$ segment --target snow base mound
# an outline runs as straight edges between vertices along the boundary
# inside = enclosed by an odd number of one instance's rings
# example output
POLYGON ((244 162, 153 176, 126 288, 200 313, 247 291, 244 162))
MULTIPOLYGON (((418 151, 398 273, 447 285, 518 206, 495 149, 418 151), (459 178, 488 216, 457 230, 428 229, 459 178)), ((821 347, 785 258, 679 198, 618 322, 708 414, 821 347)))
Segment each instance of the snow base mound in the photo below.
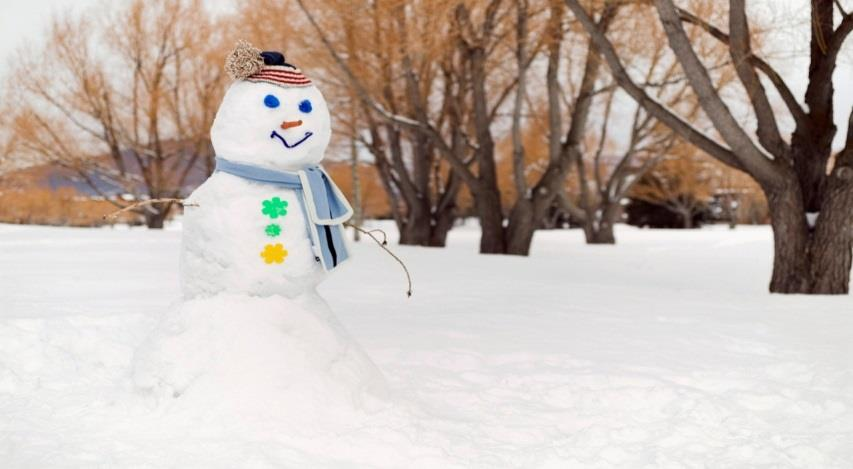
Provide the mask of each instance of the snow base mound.
POLYGON ((212 416, 286 420, 293 423, 341 419, 343 414, 369 412, 383 408, 386 400, 385 382, 379 370, 337 321, 323 300, 315 292, 292 299, 279 296, 261 297, 227 294, 186 301, 172 308, 137 351, 134 358, 133 382, 142 393, 153 397, 157 407, 164 406, 170 411, 182 410, 212 416))

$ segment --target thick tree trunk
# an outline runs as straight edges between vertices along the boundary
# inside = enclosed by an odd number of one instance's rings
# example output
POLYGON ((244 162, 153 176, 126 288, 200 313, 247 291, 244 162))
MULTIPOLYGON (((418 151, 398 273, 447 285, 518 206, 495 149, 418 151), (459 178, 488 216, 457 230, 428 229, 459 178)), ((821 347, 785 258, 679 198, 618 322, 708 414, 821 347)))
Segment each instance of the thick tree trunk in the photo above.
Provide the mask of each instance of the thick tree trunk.
POLYGON ((806 220, 802 199, 796 185, 784 190, 767 194, 774 240, 774 261, 770 287, 770 291, 774 293, 809 293, 808 257, 809 253, 809 230, 806 220))
POLYGON ((428 207, 423 206, 420 204, 411 204, 401 230, 399 244, 404 245, 430 246, 430 235, 431 221, 428 207))
POLYGON ((776 245, 771 291, 781 293, 846 294, 849 290, 851 259, 851 219, 853 215, 853 189, 851 177, 845 177, 845 172, 853 172, 849 166, 848 153, 853 146, 853 113, 850 120, 845 150, 836 156, 836 167, 829 176, 825 173, 832 154, 832 143, 837 130, 834 120, 834 100, 833 75, 838 54, 851 28, 850 19, 845 18, 838 28, 834 28, 835 3, 831 0, 813 0, 811 4, 813 25, 810 47, 809 83, 804 97, 807 113, 801 117, 791 139, 791 153, 794 169, 785 176, 784 195, 768 195, 776 245), (826 38, 832 38, 830 45, 825 44, 826 38))
POLYGON ((430 239, 429 225, 410 220, 407 221, 400 234, 399 244, 403 245, 424 246, 429 246, 429 237, 430 239))
POLYGON ((849 291, 853 237, 853 187, 848 180, 834 175, 828 178, 821 211, 812 236, 810 250, 810 259, 811 293, 828 294, 845 294, 849 291))
POLYGON ((409 211, 403 220, 402 224, 397 226, 400 230, 400 244, 405 245, 440 247, 445 247, 448 233, 452 228, 456 218, 455 203, 442 208, 438 213, 433 213, 431 208, 427 204, 410 206, 409 211))
POLYGON ((786 191, 768 194, 768 203, 770 207, 774 240, 774 263, 770 291, 774 293, 827 294, 846 294, 849 290, 851 263, 850 205, 853 201, 853 191, 848 187, 839 187, 826 192, 821 211, 814 227, 809 227, 802 198, 796 186, 790 186, 786 191))

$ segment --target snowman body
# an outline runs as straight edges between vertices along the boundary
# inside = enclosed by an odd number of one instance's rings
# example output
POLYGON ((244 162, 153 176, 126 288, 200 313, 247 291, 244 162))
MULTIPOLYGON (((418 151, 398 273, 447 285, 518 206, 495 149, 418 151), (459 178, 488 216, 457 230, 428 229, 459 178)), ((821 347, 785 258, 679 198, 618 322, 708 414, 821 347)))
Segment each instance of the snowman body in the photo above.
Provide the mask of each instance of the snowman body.
MULTIPOLYGON (((222 159, 260 173, 274 172, 316 176, 323 173, 319 165, 329 141, 331 129, 329 111, 321 93, 305 79, 295 78, 296 87, 277 84, 281 76, 290 77, 287 67, 276 64, 235 82, 227 90, 210 131, 219 169, 189 197, 184 219, 181 258, 183 301, 165 314, 159 325, 135 353, 133 378, 136 385, 177 411, 292 422, 306 428, 322 420, 336 421, 343 413, 383 407, 385 389, 384 380, 378 369, 338 322, 315 288, 331 265, 318 237, 326 222, 339 224, 352 213, 347 203, 338 203, 337 217, 325 222, 317 214, 321 203, 309 198, 318 191, 290 187, 242 176, 219 165, 222 159)), ((331 267, 347 257, 339 251, 331 267)), ((332 182, 336 198, 344 199, 332 182)), ((323 234, 332 239, 327 228, 323 234)))
POLYGON ((216 172, 192 194, 191 199, 197 206, 187 208, 184 219, 181 261, 183 298, 209 297, 221 293, 241 293, 256 296, 282 295, 291 299, 315 288, 325 274, 312 245, 306 214, 301 210, 297 192, 293 190, 247 180, 227 173, 216 172), (264 201, 269 209, 264 213, 264 201))
MULTIPOLYGON (((182 255, 182 289, 185 298, 205 297, 222 292, 234 292, 260 296, 279 294, 291 298, 314 288, 323 277, 324 272, 317 246, 312 243, 311 232, 313 227, 299 192, 275 184, 249 180, 223 172, 216 172, 188 198, 190 204, 185 213, 182 255)), ((231 162, 265 170, 295 172, 316 166, 322 159, 330 137, 330 116, 324 97, 313 85, 287 88, 264 82, 237 81, 230 87, 224 98, 211 130, 211 140, 217 156, 231 162)))

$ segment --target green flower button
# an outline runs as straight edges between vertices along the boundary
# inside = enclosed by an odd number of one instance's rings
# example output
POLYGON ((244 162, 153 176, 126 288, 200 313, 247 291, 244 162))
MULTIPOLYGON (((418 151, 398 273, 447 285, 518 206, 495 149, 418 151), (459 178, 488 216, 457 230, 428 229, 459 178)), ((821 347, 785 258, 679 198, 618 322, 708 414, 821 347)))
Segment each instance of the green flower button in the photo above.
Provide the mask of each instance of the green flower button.
POLYGON ((279 216, 283 217, 287 214, 287 210, 288 202, 282 200, 278 197, 274 197, 271 199, 262 201, 262 214, 269 216, 271 219, 275 219, 279 217, 279 216))
POLYGON ((273 223, 274 224, 270 224, 265 227, 265 232, 268 236, 272 237, 276 237, 280 235, 282 230, 281 231, 281 227, 277 224, 273 223))

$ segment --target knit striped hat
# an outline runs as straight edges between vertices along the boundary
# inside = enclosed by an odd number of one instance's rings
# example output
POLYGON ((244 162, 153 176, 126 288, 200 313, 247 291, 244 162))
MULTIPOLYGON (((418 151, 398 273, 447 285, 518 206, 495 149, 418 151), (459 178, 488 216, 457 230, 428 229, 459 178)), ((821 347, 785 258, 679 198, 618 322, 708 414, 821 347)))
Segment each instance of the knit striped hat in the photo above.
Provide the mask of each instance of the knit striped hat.
POLYGON ((286 62, 283 53, 272 51, 261 51, 245 41, 239 41, 234 49, 226 60, 225 69, 233 79, 268 83, 286 88, 291 87, 302 87, 311 85, 311 81, 296 67, 286 62))

